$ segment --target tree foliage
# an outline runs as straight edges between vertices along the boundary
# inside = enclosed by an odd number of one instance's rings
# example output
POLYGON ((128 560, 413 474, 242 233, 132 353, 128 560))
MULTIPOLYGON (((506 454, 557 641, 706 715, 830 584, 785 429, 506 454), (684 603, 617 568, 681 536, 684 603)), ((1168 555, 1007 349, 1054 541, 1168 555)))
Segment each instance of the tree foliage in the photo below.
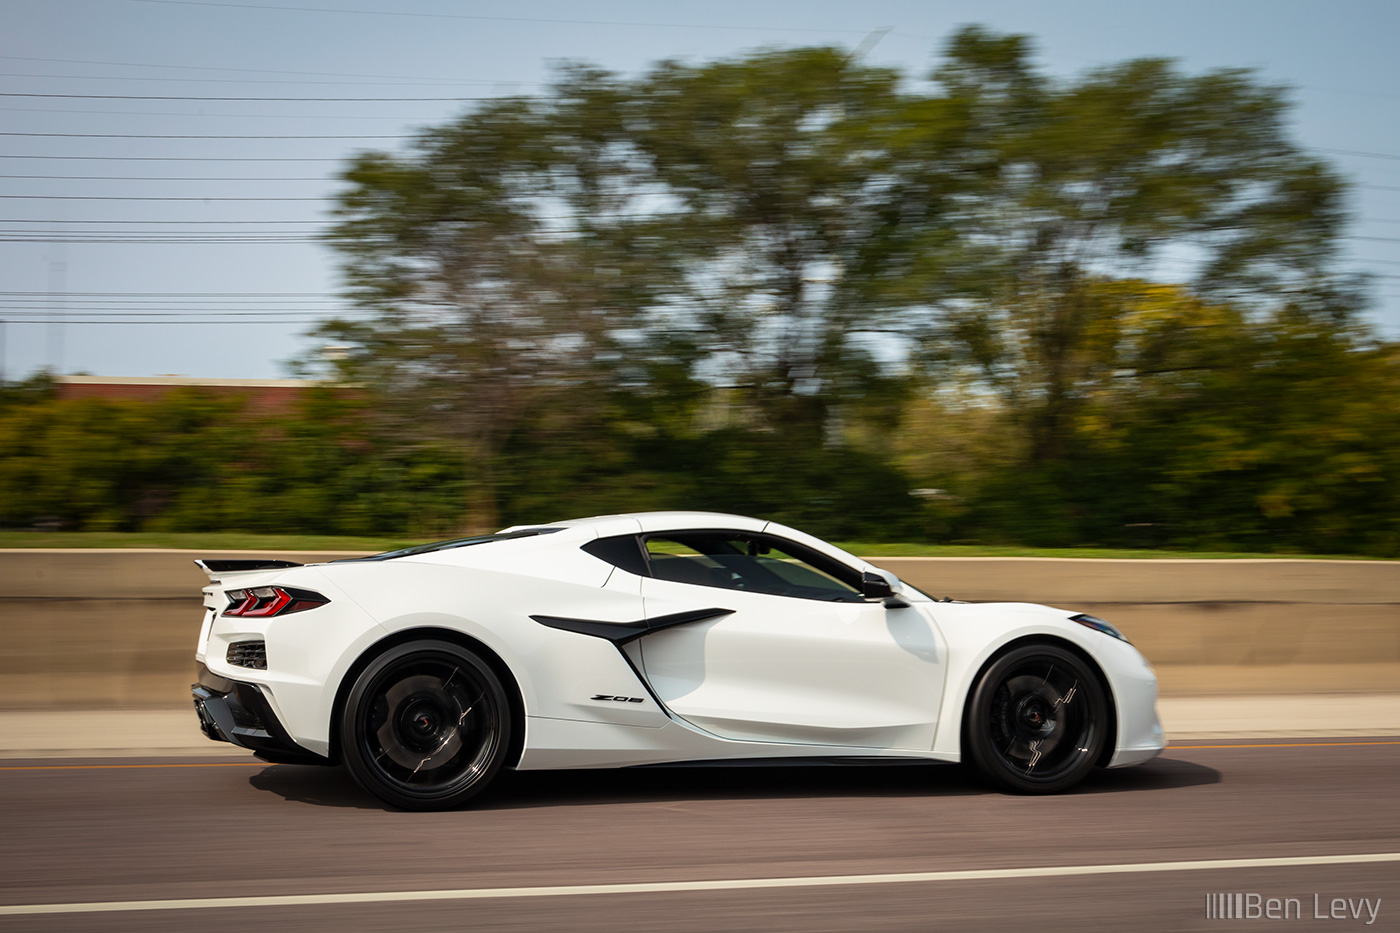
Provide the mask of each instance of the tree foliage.
POLYGON ((245 411, 242 398, 216 397, 188 389, 158 401, 27 399, 0 411, 0 525, 92 531, 249 531, 360 535, 411 529, 420 534, 445 534, 454 528, 459 512, 463 478, 460 460, 449 450, 428 445, 405 448, 372 435, 355 401, 315 392, 290 416, 255 416, 245 411))
POLYGON ((909 286, 935 310, 924 333, 932 359, 975 366, 979 375, 1023 421, 1031 463, 1048 465, 1065 455, 1079 409, 1105 369, 1122 369, 1110 337, 1140 305, 1116 282, 1161 270, 1190 285, 1197 296, 1246 310, 1311 305, 1327 311, 1326 323, 1347 319, 1356 308, 1350 284, 1333 272, 1343 220, 1343 186, 1335 173, 1287 139, 1283 93, 1241 70, 1184 75, 1169 60, 1143 59, 1098 69, 1077 80, 1056 83, 1034 72, 1027 43, 1020 37, 991 35, 973 27, 955 35, 936 77, 947 91, 935 102, 961 116, 952 149, 941 123, 912 134, 906 149, 916 161, 925 151, 931 173, 944 166, 971 180, 955 223, 960 250, 931 250, 910 268, 909 286))

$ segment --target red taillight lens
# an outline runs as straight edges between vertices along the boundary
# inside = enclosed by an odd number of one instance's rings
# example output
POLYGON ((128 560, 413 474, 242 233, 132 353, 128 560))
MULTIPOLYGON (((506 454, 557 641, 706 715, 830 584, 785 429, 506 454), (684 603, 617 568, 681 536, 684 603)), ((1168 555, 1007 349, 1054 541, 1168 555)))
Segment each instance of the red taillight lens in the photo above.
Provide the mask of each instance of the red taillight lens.
POLYGON ((271 616, 276 615, 288 606, 292 600, 290 595, 285 590, 275 587, 263 587, 249 591, 257 601, 252 607, 241 612, 242 616, 271 616))
POLYGON ((271 586, 227 591, 228 604, 221 614, 226 617, 268 617, 284 615, 314 608, 328 603, 330 599, 312 591, 292 587, 271 586))

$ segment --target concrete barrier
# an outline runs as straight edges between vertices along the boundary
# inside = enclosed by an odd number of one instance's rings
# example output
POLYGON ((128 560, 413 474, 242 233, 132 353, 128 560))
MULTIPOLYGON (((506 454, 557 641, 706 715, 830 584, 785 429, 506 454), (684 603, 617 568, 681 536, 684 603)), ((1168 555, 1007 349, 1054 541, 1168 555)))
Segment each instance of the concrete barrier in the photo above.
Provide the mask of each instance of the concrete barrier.
POLYGON ((1162 694, 1175 696, 1318 693, 1400 693, 1400 562, 1288 560, 1110 560, 1008 558, 881 558, 874 561, 929 594, 973 601, 1028 601, 1087 612, 1108 619, 1134 643, 1157 668, 1162 694))
MULTIPOLYGON (((1123 630, 1157 667, 1164 695, 1400 693, 1400 563, 1361 561, 1246 560, 1237 561, 968 558, 880 558, 875 561, 931 595, 976 601, 1004 600, 1038 602, 1102 615, 1123 630)), ((195 557, 248 557, 247 553, 207 551, 0 549, 0 709, 169 708, 186 705, 201 614, 199 592, 207 578, 191 563, 195 557)), ((316 552, 260 553, 256 556, 311 562, 352 554, 316 552)))
POLYGON ((202 619, 202 590, 209 578, 192 563, 197 558, 275 557, 306 563, 356 555, 352 553, 302 552, 256 553, 221 551, 117 549, 0 549, 0 709, 153 708, 187 706, 194 669, 194 651, 202 619))

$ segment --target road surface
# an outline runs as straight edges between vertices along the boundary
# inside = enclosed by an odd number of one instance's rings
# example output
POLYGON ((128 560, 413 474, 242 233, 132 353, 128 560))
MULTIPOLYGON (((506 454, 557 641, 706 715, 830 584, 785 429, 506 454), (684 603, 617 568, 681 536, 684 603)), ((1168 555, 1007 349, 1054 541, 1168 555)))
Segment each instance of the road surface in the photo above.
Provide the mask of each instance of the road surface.
POLYGON ((960 768, 948 766, 716 768, 510 774, 468 810, 444 814, 390 812, 355 787, 343 771, 220 759, 10 760, 0 767, 0 931, 379 930, 449 931, 630 930, 741 931, 1217 929, 1234 921, 1206 917, 1230 893, 1244 909, 1275 910, 1281 930, 1400 930, 1400 740, 1381 737, 1182 743, 1145 767, 1099 773, 1074 793, 1046 799, 989 794, 960 768))

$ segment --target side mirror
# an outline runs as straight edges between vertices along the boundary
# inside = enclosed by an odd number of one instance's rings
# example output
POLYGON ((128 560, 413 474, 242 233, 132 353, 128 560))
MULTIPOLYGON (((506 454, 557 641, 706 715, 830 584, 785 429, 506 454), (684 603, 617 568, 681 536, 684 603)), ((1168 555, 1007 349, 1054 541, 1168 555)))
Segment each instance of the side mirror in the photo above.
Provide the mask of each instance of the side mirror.
POLYGON ((906 608, 909 604, 896 595, 890 579, 883 575, 872 571, 865 571, 862 578, 862 595, 869 600, 882 599, 886 608, 906 608))
POLYGON ((863 575, 862 582, 862 595, 868 599, 886 599, 894 596, 893 588, 889 581, 880 574, 867 570, 863 575))

